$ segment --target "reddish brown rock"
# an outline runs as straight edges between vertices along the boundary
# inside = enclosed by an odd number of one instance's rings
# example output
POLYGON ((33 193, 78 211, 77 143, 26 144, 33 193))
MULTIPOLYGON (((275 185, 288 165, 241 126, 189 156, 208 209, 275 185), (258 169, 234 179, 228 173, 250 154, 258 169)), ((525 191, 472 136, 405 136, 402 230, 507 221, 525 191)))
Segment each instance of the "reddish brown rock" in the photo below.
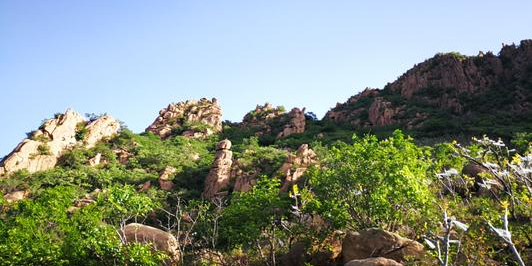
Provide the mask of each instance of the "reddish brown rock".
POLYGON ((395 123, 394 117, 399 111, 399 109, 393 107, 391 102, 387 102, 381 97, 376 97, 373 102, 369 108, 369 120, 372 126, 386 126, 395 123))
POLYGON ((306 124, 305 109, 293 108, 290 112, 286 113, 285 108, 281 106, 275 107, 268 103, 261 105, 257 105, 255 109, 247 113, 244 117, 242 123, 238 124, 241 128, 252 129, 255 133, 258 136, 270 134, 278 138, 282 138, 294 134, 304 133, 306 124))
POLYGON ((167 166, 163 171, 159 177, 158 181, 160 186, 162 190, 169 191, 173 190, 174 186, 175 186, 173 182, 170 178, 172 176, 176 173, 177 170, 173 167, 169 166, 167 166))
POLYGON ((155 120, 146 130, 159 136, 163 139, 179 134, 184 136, 196 138, 209 136, 222 130, 222 111, 216 98, 210 100, 203 98, 198 101, 194 100, 170 104, 159 112, 159 116, 155 120))
POLYGON ((297 134, 304 133, 305 131, 306 118, 305 115, 305 109, 301 110, 298 108, 293 108, 288 114, 289 122, 285 125, 283 129, 277 136, 277 138, 281 138, 289 136, 293 134, 297 134))
POLYGON ((408 256, 410 258, 421 259, 425 253, 423 245, 415 241, 404 238, 396 234, 382 230, 382 229, 373 228, 360 231, 361 232, 348 232, 343 242, 342 249, 344 263, 359 259, 366 259, 372 257, 382 257, 400 262, 404 262, 408 256))
POLYGON ((144 192, 148 191, 151 187, 151 181, 147 181, 141 185, 139 185, 139 191, 144 192))
POLYGON ((317 156, 313 150, 309 148, 308 144, 302 144, 298 149, 295 154, 290 154, 285 163, 281 167, 278 172, 285 174, 285 179, 281 188, 281 191, 287 191, 303 176, 307 169, 309 167, 317 161, 317 156))
POLYGON ((211 199, 217 196, 224 189, 228 186, 230 180, 231 172, 232 161, 231 142, 228 140, 221 140, 217 145, 216 150, 217 150, 213 164, 209 173, 205 181, 205 187, 202 195, 204 198, 211 199))
MULTIPOLYGON (((433 134, 441 133, 442 127, 449 126, 449 131, 464 132, 464 128, 451 123, 455 119, 464 123, 475 122, 477 117, 492 116, 497 118, 494 122, 494 127, 498 124, 508 126, 507 121, 519 117, 523 118, 529 117, 532 112, 532 103, 528 100, 532 95, 531 91, 521 84, 529 84, 532 80, 530 73, 530 65, 532 61, 532 40, 524 40, 518 45, 504 45, 498 56, 490 52, 476 56, 466 56, 455 53, 447 53, 439 54, 413 67, 395 81, 386 85, 382 90, 374 89, 368 89, 350 98, 344 103, 338 104, 327 113, 325 118, 332 121, 357 128, 378 127, 401 128, 414 129, 418 128, 433 134), (481 100, 500 96, 497 95, 506 95, 504 106, 500 105, 491 110, 483 107, 481 100)), ((468 130, 477 130, 474 127, 468 130)))
POLYGON ((345 264, 345 266, 400 266, 404 265, 393 260, 381 257, 376 257, 378 258, 370 258, 357 260, 353 260, 345 264))

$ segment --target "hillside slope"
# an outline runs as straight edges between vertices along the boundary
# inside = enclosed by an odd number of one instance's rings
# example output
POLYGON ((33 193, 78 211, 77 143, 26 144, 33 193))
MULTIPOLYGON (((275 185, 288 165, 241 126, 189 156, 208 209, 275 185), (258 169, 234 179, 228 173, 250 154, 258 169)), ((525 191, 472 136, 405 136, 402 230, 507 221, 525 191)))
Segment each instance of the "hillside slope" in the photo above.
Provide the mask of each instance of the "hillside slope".
POLYGON ((384 131, 396 128, 403 128, 418 136, 440 136, 446 134, 454 135, 458 134, 475 135, 486 133, 502 136, 509 136, 515 132, 532 130, 532 40, 524 40, 518 45, 508 45, 503 47, 498 55, 480 52, 478 56, 464 56, 457 53, 439 54, 413 67, 395 81, 386 85, 382 90, 369 88, 333 108, 326 114, 325 118, 339 124, 356 129, 373 129, 377 131, 384 131))

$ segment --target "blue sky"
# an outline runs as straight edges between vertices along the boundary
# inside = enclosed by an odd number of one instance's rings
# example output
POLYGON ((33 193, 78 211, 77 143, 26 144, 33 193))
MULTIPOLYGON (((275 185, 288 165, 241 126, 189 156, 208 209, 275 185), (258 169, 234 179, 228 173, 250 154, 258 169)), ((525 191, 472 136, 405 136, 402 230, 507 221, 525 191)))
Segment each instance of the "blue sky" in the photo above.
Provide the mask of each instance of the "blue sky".
POLYGON ((439 52, 456 51, 473 56, 480 50, 498 52, 502 43, 511 43, 532 37, 532 1, 272 1, 123 1, 103 0, 81 1, 40 1, 0 0, 0 9, 0 156, 7 154, 30 131, 39 126, 42 120, 70 107, 82 113, 109 113, 126 123, 132 131, 140 132, 152 122, 160 109, 170 103, 192 98, 217 97, 224 110, 224 119, 238 121, 258 103, 270 102, 277 105, 305 107, 321 116, 330 108, 367 87, 383 87, 415 64, 439 52))

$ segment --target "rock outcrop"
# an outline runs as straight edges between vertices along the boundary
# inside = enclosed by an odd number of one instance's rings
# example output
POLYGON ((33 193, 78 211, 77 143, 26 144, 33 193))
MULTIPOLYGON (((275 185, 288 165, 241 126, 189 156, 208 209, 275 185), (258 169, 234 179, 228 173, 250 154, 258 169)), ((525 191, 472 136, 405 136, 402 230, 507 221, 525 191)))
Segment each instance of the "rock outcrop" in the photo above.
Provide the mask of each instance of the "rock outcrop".
POLYGON ((58 159, 64 151, 76 145, 82 145, 88 147, 92 147, 97 142, 112 135, 117 133, 120 127, 119 123, 111 116, 105 115, 88 122, 78 113, 72 110, 68 110, 63 114, 58 114, 55 118, 45 121, 39 129, 32 132, 30 136, 22 141, 13 151, 0 162, 0 173, 8 174, 19 170, 26 169, 31 173, 52 168, 56 165, 58 159))
POLYGON ((348 232, 343 242, 342 247, 343 259, 345 263, 350 262, 353 260, 361 260, 373 257, 381 257, 399 262, 405 262, 407 257, 417 259, 421 259, 424 254, 424 249, 423 245, 415 241, 404 238, 396 234, 382 230, 382 229, 373 228, 360 231, 361 232, 348 232))
POLYGON ((384 258, 383 257, 380 257, 376 258, 370 258, 357 260, 353 260, 345 264, 344 266, 400 266, 404 265, 393 260, 384 258))
POLYGON ((292 185, 296 184, 306 171, 308 167, 317 162, 317 156, 313 150, 309 148, 308 144, 302 144, 298 149, 295 154, 289 154, 289 155, 286 161, 279 170, 279 172, 284 174, 285 179, 281 188, 282 191, 287 191, 291 189, 292 185))
POLYGON ((204 198, 211 199, 219 195, 222 190, 226 188, 229 184, 231 173, 232 159, 231 142, 228 140, 222 140, 217 144, 216 149, 216 153, 215 158, 210 171, 205 181, 205 187, 202 195, 204 198))
POLYGON ((293 134, 304 133, 306 124, 305 109, 293 108, 288 114, 282 106, 275 107, 269 103, 265 103, 264 105, 257 105, 255 109, 247 113, 244 117, 242 122, 239 127, 254 131, 256 136, 268 135, 270 134, 278 138, 283 138, 293 134))
MULTIPOLYGON (((286 192, 295 184, 299 181, 309 167, 317 162, 317 156, 313 150, 309 148, 308 144, 302 144, 295 153, 289 153, 284 163, 278 169, 274 169, 276 174, 283 177, 281 190, 286 192)), ((241 166, 239 164, 239 160, 235 160, 231 174, 231 180, 234 180, 234 185, 233 190, 243 192, 249 191, 257 182, 258 177, 261 173, 260 169, 254 169, 250 171, 243 171, 241 166)))
POLYGON ((371 125, 380 126, 386 126, 394 123, 394 116, 399 112, 399 108, 396 107, 394 108, 391 102, 385 100, 381 97, 376 97, 372 103, 369 108, 369 114, 368 118, 371 125))
POLYGON ((91 148, 95 146, 95 144, 101 140, 109 137, 115 134, 119 131, 120 127, 120 123, 112 117, 108 115, 104 115, 94 120, 89 122, 86 127, 87 133, 83 140, 86 144, 86 148, 91 148))
POLYGON ((203 98, 198 101, 192 100, 171 104, 161 110, 158 117, 155 120, 146 130, 159 136, 163 139, 178 135, 197 138, 204 137, 220 132, 222 129, 222 111, 216 98, 210 100, 203 98))
POLYGON ((505 45, 497 56, 492 53, 481 53, 477 56, 464 56, 457 53, 439 54, 413 67, 395 81, 385 86, 382 90, 369 88, 333 108, 326 114, 325 119, 354 128, 407 128, 427 135, 460 134, 464 133, 477 134, 492 132, 491 128, 510 127, 515 131, 527 132, 532 130, 532 59, 532 40, 525 40, 518 45, 505 45), (491 121, 487 127, 482 121, 491 121))
POLYGON ((135 243, 152 244, 154 249, 163 251, 169 255, 173 262, 178 262, 180 254, 179 249, 179 243, 175 237, 171 234, 162 230, 152 227, 141 224, 136 223, 132 223, 125 226, 121 231, 121 235, 126 244, 131 243, 135 243))
POLYGON ((305 109, 302 110, 298 108, 293 108, 288 114, 289 122, 285 125, 283 129, 277 136, 277 138, 281 138, 289 136, 293 134, 295 134, 304 133, 305 129, 306 120, 305 113, 305 109))

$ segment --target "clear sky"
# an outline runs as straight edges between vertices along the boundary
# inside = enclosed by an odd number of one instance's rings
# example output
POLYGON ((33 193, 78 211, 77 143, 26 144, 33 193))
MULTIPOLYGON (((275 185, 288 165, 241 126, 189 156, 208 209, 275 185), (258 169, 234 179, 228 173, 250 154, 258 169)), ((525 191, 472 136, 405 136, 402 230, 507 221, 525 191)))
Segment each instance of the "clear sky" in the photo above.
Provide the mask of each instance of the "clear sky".
POLYGON ((474 56, 479 50, 499 52, 502 43, 511 43, 532 37, 532 0, 486 1, 309 1, 250 1, 168 1, 98 0, 84 1, 0 0, 0 157, 10 152, 27 132, 37 128, 42 120, 70 107, 82 113, 108 113, 123 121, 136 133, 145 129, 168 103, 194 98, 218 97, 224 111, 224 119, 238 121, 257 104, 266 102, 287 107, 305 107, 321 116, 330 108, 367 87, 383 87, 415 64, 439 52, 455 51, 474 56))

